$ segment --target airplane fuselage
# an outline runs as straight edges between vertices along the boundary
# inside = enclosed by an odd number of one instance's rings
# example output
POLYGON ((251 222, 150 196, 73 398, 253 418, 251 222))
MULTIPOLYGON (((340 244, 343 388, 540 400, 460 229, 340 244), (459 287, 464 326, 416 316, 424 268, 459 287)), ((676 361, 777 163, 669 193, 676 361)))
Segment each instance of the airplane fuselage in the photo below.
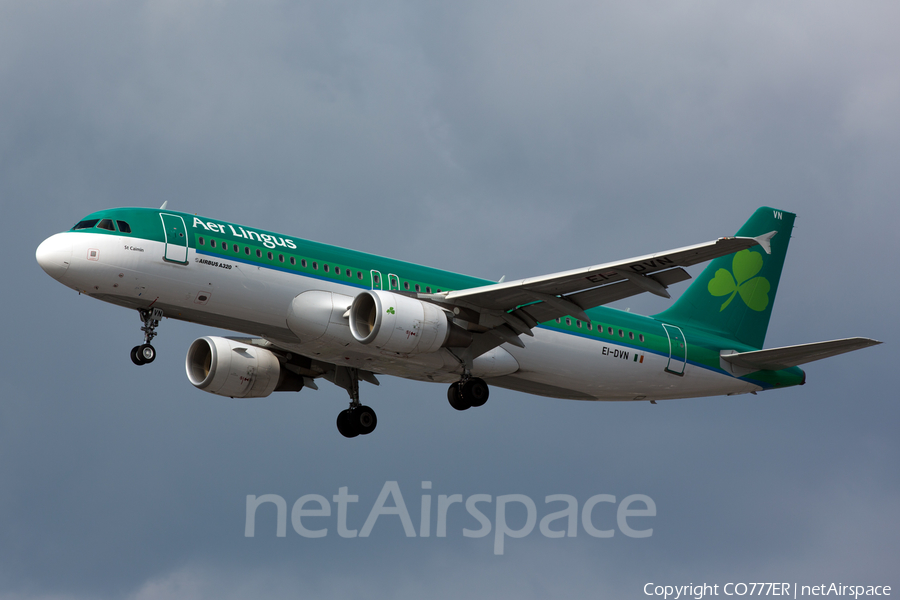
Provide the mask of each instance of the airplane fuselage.
MULTIPOLYGON (((134 309, 160 308, 166 317, 240 332, 315 361, 418 380, 450 383, 460 379, 464 366, 451 348, 409 353, 390 352, 357 342, 351 333, 346 313, 355 296, 363 290, 389 290, 402 295, 425 297, 453 290, 483 286, 493 282, 197 216, 163 209, 108 209, 85 218, 84 222, 109 220, 113 228, 84 227, 52 236, 38 250, 39 263, 58 281, 79 292, 110 303, 134 309)), ((801 384, 805 377, 801 368, 740 373, 719 357, 723 351, 745 351, 753 349, 712 333, 606 307, 588 309, 589 322, 567 316, 539 324, 521 348, 508 342, 475 359, 471 373, 497 386, 545 396, 584 400, 651 400, 746 393, 801 384)))

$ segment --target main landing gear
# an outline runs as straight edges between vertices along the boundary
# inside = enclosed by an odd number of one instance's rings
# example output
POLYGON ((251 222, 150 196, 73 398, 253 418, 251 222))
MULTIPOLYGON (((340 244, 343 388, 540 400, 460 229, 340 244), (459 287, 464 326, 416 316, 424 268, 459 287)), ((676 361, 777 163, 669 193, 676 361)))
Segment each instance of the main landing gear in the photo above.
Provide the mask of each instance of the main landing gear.
POLYGON ((163 310, 156 308, 151 309, 139 309, 140 317, 143 323, 141 329, 144 333, 144 345, 136 346, 132 349, 130 354, 132 362, 136 365, 142 365, 150 363, 154 361, 156 357, 156 350, 150 343, 157 334, 155 330, 163 316, 163 310))
POLYGON ((485 404, 489 396, 489 389, 485 381, 476 377, 464 376, 461 380, 450 385, 448 389, 448 401, 453 408, 460 411, 466 410, 471 407, 479 407, 485 404))
POLYGON ((367 406, 361 405, 359 399, 359 374, 358 369, 346 367, 338 367, 335 376, 335 383, 341 387, 347 389, 351 399, 349 408, 339 412, 336 423, 339 433, 345 437, 350 438, 371 433, 376 428, 377 418, 374 410, 367 406))

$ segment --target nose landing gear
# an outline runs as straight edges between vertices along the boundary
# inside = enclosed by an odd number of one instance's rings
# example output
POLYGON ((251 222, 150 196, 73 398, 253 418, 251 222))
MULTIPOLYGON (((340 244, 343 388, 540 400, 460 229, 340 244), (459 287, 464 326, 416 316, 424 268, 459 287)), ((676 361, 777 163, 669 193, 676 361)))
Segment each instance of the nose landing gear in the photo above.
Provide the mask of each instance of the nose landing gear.
POLYGON ((145 345, 136 346, 132 349, 130 354, 132 362, 136 365, 140 365, 147 364, 155 360, 156 354, 155 348, 149 344, 143 344, 145 345))
POLYGON ((136 365, 142 365, 150 363, 154 361, 156 357, 156 350, 150 343, 157 334, 155 330, 163 316, 163 311, 158 308, 151 309, 140 309, 139 312, 143 325, 140 330, 144 332, 144 344, 136 346, 132 349, 130 354, 132 362, 136 365))

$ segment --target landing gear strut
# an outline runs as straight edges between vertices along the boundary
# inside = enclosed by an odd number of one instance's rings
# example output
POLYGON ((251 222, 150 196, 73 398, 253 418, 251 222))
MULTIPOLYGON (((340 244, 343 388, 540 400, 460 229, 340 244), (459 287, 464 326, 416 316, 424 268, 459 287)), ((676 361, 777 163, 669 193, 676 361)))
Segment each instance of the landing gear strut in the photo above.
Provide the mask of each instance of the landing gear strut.
POLYGON ((130 354, 132 362, 137 365, 142 365, 150 363, 154 361, 156 357, 156 350, 150 343, 157 334, 155 330, 163 316, 163 311, 158 308, 151 309, 140 309, 139 314, 143 324, 140 330, 144 332, 144 345, 136 346, 132 349, 130 354))
POLYGON ((485 381, 479 378, 464 375, 461 380, 450 385, 448 389, 448 401, 453 408, 460 411, 466 410, 471 407, 479 407, 485 404, 489 396, 489 389, 485 381))
POLYGON ((359 399, 359 374, 358 369, 346 367, 337 367, 335 374, 335 383, 347 390, 351 400, 349 408, 339 412, 336 423, 339 433, 345 437, 350 438, 371 433, 377 425, 377 417, 374 410, 367 406, 361 405, 359 399))

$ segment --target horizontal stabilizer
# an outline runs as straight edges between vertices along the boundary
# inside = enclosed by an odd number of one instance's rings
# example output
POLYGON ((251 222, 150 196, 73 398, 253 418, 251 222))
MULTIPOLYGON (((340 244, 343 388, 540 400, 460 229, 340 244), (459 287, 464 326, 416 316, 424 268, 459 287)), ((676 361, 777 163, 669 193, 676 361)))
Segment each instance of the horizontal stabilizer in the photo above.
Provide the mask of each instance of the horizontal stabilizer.
POLYGON ((721 354, 722 359, 738 367, 754 370, 779 370, 811 362, 882 343, 868 338, 849 338, 806 344, 741 353, 721 354))

